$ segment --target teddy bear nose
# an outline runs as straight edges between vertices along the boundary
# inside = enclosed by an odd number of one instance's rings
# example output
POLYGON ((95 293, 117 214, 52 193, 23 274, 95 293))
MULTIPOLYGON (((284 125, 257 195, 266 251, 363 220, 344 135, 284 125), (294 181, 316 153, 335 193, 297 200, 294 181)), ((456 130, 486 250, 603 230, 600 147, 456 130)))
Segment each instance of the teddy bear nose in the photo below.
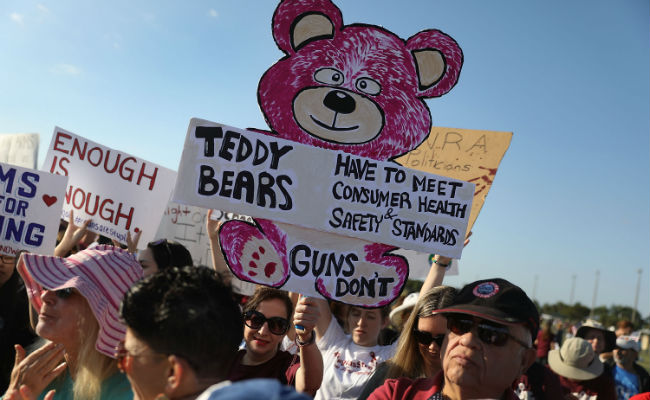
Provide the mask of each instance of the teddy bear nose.
POLYGON ((348 114, 354 112, 356 105, 355 100, 351 96, 344 92, 339 90, 333 90, 326 95, 322 103, 328 108, 338 113, 348 114))

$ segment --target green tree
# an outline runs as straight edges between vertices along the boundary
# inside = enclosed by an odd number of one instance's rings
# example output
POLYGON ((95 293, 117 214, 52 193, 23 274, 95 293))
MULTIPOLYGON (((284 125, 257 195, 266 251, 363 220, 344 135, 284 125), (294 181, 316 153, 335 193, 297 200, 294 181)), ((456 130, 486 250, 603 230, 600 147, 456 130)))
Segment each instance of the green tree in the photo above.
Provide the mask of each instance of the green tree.
POLYGON ((541 312, 575 322, 582 321, 590 316, 594 319, 598 321, 606 327, 615 326, 618 321, 625 319, 632 321, 635 314, 636 325, 634 329, 640 329, 646 327, 650 327, 650 316, 643 319, 638 311, 628 306, 619 305, 601 306, 594 308, 593 312, 587 307, 579 303, 573 305, 569 305, 562 302, 558 302, 553 304, 545 304, 538 308, 541 312))

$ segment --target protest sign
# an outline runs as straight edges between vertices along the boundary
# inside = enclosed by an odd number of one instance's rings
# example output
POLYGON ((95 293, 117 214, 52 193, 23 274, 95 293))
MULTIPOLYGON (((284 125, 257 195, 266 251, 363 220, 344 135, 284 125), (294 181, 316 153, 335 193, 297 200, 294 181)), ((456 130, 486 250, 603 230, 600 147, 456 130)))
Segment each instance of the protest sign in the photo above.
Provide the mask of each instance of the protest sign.
POLYGON ((408 277, 408 264, 404 258, 390 253, 395 247, 352 238, 256 218, 254 223, 239 221, 222 225, 220 229, 220 242, 222 250, 229 262, 230 269, 239 279, 299 293, 307 296, 322 297, 362 307, 378 307, 388 304, 399 295, 408 277), (246 238, 251 232, 252 240, 229 240, 234 237, 246 238))
POLYGON ((75 221, 79 223, 88 219, 92 219, 89 230, 126 244, 127 231, 135 232, 142 231, 140 243, 147 243, 153 239, 161 217, 169 200, 176 174, 171 170, 116 150, 109 148, 55 126, 54 132, 44 165, 43 170, 69 177, 62 214, 63 220, 68 218, 70 210, 74 209, 75 221))
POLYGON ((176 202, 214 208, 301 226, 307 228, 420 251, 445 255, 458 258, 461 253, 474 190, 474 184, 408 169, 391 162, 379 161, 342 152, 323 149, 255 132, 247 131, 199 119, 192 119, 188 130, 173 198, 176 202))
POLYGON ((26 134, 0 134, 0 162, 14 165, 26 168, 37 169, 37 161, 39 141, 39 135, 35 133, 28 133, 26 134))
POLYGON ((0 254, 7 255, 14 255, 21 250, 41 254, 52 255, 55 247, 64 195, 68 178, 4 163, 0 163, 0 254))
POLYGON ((395 160, 402 165, 409 168, 475 183, 476 187, 469 220, 468 231, 470 231, 482 207, 493 182, 500 163, 509 146, 512 136, 511 132, 490 131, 437 127, 432 127, 430 136, 422 144, 412 151, 395 160))
MULTIPOLYGON (((163 215, 154 239, 161 239, 163 238, 181 243, 191 253, 194 265, 211 265, 210 242, 205 228, 206 222, 207 209, 199 207, 177 204, 179 203, 169 202, 163 215)), ((252 218, 218 210, 213 210, 213 219, 217 220, 226 221, 234 219, 246 220, 252 223, 252 218)), ((255 285, 235 278, 232 281, 232 285, 238 293, 250 295, 254 292, 255 285)), ((139 247, 144 247, 147 243, 141 243, 139 247)))

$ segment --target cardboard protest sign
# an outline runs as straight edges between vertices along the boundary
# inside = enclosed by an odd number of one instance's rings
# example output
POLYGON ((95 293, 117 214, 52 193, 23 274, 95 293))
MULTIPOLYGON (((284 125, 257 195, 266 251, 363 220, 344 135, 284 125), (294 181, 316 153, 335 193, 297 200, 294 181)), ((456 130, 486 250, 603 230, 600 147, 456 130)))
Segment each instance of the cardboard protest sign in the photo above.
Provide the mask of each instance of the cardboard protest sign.
POLYGON ((456 257, 460 255, 474 188, 472 184, 397 167, 392 160, 412 150, 425 140, 431 128, 431 115, 425 99, 437 98, 449 92, 458 82, 464 54, 454 39, 437 29, 426 29, 404 39, 382 27, 369 24, 344 24, 341 10, 330 1, 286 1, 278 3, 271 23, 274 41, 284 55, 264 73, 258 85, 257 99, 270 131, 258 136, 217 124, 190 127, 182 161, 176 201, 233 211, 256 217, 254 224, 229 220, 220 228, 220 240, 228 265, 234 273, 270 286, 279 287, 291 279, 289 263, 294 237, 311 238, 302 245, 311 249, 315 265, 319 256, 325 257, 342 271, 351 271, 358 285, 370 285, 370 279, 392 279, 392 285, 380 298, 358 296, 361 289, 349 280, 351 297, 337 293, 339 280, 315 278, 319 294, 337 300, 372 307, 391 301, 399 292, 408 267, 405 259, 389 254, 397 246, 456 257), (283 223, 291 224, 302 232, 295 237, 283 223), (321 237, 325 231, 337 236, 325 243, 321 237), (350 264, 345 270, 342 262, 350 264))
POLYGON ((289 224, 277 223, 262 219, 255 219, 253 224, 246 222, 223 224, 220 229, 220 243, 232 271, 239 279, 317 297, 322 297, 362 307, 379 307, 390 303, 401 291, 408 278, 408 264, 404 258, 390 253, 395 247, 303 228, 289 224), (247 235, 252 232, 252 241, 235 241, 230 239, 247 235))
POLYGON ((482 207, 493 182, 500 163, 509 146, 512 136, 511 132, 460 129, 454 128, 433 127, 427 140, 414 150, 395 160, 406 167, 422 171, 441 175, 475 183, 476 187, 467 231, 470 231, 482 207))
POLYGON ((378 161, 341 152, 322 149, 274 137, 193 118, 188 130, 174 195, 176 202, 220 209, 297 225, 330 233, 458 258, 461 253, 475 184, 407 169, 390 162, 378 161))
POLYGON ((39 140, 39 135, 35 133, 28 133, 26 134, 0 134, 0 162, 33 169, 37 169, 37 163, 39 140))
MULTIPOLYGON (((212 265, 209 238, 205 230, 206 222, 207 209, 199 207, 177 204, 179 203, 169 202, 163 215, 154 239, 161 239, 163 238, 179 242, 188 249, 192 256, 194 265, 212 265)), ((213 218, 216 220, 226 221, 234 219, 246 220, 252 223, 252 218, 218 210, 213 210, 213 218)), ((232 285, 238 293, 250 295, 254 292, 255 285, 235 278, 232 281, 232 285)), ((140 248, 146 247, 146 242, 140 242, 140 248)))
POLYGON ((69 177, 61 218, 68 219, 70 210, 74 209, 76 223, 91 219, 90 230, 125 244, 127 231, 135 232, 142 231, 140 243, 147 243, 153 239, 161 217, 169 200, 176 175, 174 171, 116 150, 109 148, 55 126, 51 143, 44 163, 43 170, 69 177))
POLYGON ((64 195, 68 177, 61 176, 8 164, 0 163, 0 254, 7 255, 14 255, 20 250, 47 255, 52 255, 56 244, 60 215, 64 200, 64 195))

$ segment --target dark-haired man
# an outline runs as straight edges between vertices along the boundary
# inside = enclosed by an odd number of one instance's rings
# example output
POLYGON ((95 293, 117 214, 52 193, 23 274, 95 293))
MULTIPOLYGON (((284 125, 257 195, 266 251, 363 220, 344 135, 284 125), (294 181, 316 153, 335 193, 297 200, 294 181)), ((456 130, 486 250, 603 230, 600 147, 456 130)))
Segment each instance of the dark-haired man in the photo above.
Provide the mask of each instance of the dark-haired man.
POLYGON ((475 282, 465 286, 458 294, 451 306, 434 312, 447 317, 447 334, 441 348, 443 371, 435 377, 413 380, 403 378, 388 381, 371 395, 368 399, 431 399, 435 400, 496 399, 517 400, 511 388, 512 383, 535 361, 536 353, 532 344, 538 328, 539 315, 535 305, 520 288, 503 279, 489 279, 475 282))
POLYGON ((241 311, 233 299, 231 289, 218 278, 213 270, 203 267, 173 267, 162 270, 136 283, 125 295, 120 312, 127 325, 127 332, 123 346, 118 351, 118 364, 121 370, 127 374, 132 386, 135 400, 153 400, 162 394, 169 399, 196 399, 199 395, 206 399, 238 398, 247 400, 254 393, 264 393, 267 399, 285 398, 294 399, 306 398, 272 380, 254 380, 230 385, 226 378, 243 337, 241 311))

